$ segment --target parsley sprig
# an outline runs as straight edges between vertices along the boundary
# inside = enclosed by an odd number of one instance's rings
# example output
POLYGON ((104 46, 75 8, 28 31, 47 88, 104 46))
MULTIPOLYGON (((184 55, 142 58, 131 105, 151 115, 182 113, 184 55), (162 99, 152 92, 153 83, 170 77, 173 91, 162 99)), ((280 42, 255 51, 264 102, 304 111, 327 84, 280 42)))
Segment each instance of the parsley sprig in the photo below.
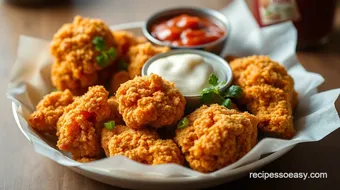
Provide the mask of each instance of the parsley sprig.
POLYGON ((115 127, 115 121, 113 120, 111 121, 109 121, 104 123, 104 127, 109 130, 113 130, 115 127))
POLYGON ((208 83, 212 86, 203 89, 200 94, 201 98, 201 102, 204 104, 209 104, 216 103, 224 106, 230 109, 231 108, 235 107, 235 105, 232 101, 232 99, 238 99, 242 97, 243 92, 240 86, 236 85, 233 85, 228 88, 225 92, 221 92, 219 89, 226 83, 225 81, 219 82, 218 81, 218 77, 213 73, 209 76, 208 83))
POLYGON ((177 127, 178 129, 182 129, 188 126, 189 124, 189 120, 185 117, 178 123, 177 127))
POLYGON ((116 51, 114 47, 109 47, 111 48, 107 49, 106 44, 103 38, 99 36, 96 36, 92 41, 92 42, 95 46, 95 49, 100 52, 100 55, 97 56, 96 59, 97 64, 101 67, 105 67, 109 65, 109 61, 112 60, 114 60, 116 57, 116 51))

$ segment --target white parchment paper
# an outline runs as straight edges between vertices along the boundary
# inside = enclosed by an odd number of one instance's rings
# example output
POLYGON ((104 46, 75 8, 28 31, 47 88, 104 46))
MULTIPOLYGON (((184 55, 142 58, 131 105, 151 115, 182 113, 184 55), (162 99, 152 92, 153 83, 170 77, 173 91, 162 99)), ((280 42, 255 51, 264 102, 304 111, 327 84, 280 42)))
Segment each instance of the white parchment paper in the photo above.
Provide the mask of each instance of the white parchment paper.
POLYGON ((8 89, 8 98, 12 100, 18 107, 14 110, 16 119, 20 121, 22 129, 32 143, 37 152, 65 166, 76 166, 85 165, 90 168, 98 169, 111 172, 125 171, 144 175, 149 174, 165 176, 217 176, 225 174, 238 167, 242 167, 259 159, 263 155, 281 150, 292 145, 303 142, 317 141, 323 138, 336 129, 340 127, 340 120, 334 104, 340 93, 340 89, 329 90, 328 92, 317 93, 316 88, 325 80, 319 74, 308 72, 298 63, 295 52, 297 38, 296 31, 292 23, 288 22, 263 28, 259 28, 256 22, 253 18, 244 1, 239 1, 235 1, 222 11, 229 19, 231 23, 231 32, 224 53, 229 55, 246 56, 256 54, 260 54, 269 55, 272 59, 281 63, 286 67, 290 75, 294 78, 295 84, 295 88, 299 94, 299 103, 295 113, 294 124, 298 132, 296 136, 290 140, 284 140, 272 138, 264 138, 246 155, 237 162, 215 172, 208 174, 204 174, 179 165, 171 164, 152 166, 141 164, 121 156, 112 157, 89 163, 84 164, 76 162, 69 158, 70 155, 57 149, 55 145, 57 139, 48 139, 34 132, 25 120, 30 113, 34 111, 34 107, 43 96, 51 91, 53 88, 50 81, 50 67, 52 62, 52 58, 49 52, 49 42, 44 40, 23 36, 20 37, 17 59, 12 71, 10 83, 8 89))

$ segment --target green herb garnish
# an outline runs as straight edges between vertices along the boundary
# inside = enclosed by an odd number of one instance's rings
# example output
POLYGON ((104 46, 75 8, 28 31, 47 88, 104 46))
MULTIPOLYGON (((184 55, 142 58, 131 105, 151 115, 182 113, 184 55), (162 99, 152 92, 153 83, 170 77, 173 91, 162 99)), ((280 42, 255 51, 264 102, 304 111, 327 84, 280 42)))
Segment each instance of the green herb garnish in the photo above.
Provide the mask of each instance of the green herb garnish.
POLYGON ((115 59, 116 55, 116 52, 114 48, 112 47, 108 49, 106 53, 107 53, 107 54, 111 59, 115 59))
POLYGON ((105 123, 104 122, 104 127, 109 130, 113 130, 115 126, 115 121, 111 120, 113 121, 109 121, 105 123))
POLYGON ((96 60, 97 64, 101 67, 106 67, 108 64, 109 59, 107 55, 108 54, 103 53, 99 55, 96 57, 96 60))
POLYGON ((178 129, 182 129, 188 126, 189 124, 189 120, 185 117, 178 123, 177 127, 178 129))
POLYGON ((242 94, 243 92, 241 87, 237 85, 233 85, 231 86, 230 86, 226 92, 225 96, 223 97, 230 98, 237 98, 237 99, 242 97, 242 94))
POLYGON ((94 44, 97 51, 105 51, 106 47, 106 45, 104 39, 102 37, 96 36, 92 41, 93 45, 94 44))
POLYGON ((208 81, 210 85, 215 86, 219 85, 218 84, 218 78, 213 72, 209 77, 208 81))
POLYGON ((230 109, 235 107, 235 105, 232 101, 232 99, 238 99, 242 97, 243 93, 242 89, 240 86, 234 85, 230 86, 225 92, 220 92, 220 87, 227 83, 225 81, 221 82, 218 82, 218 77, 213 73, 209 76, 208 83, 212 86, 203 89, 200 94, 201 102, 204 104, 209 104, 216 103, 224 106, 230 109))
POLYGON ((212 87, 205 88, 201 91, 200 96, 201 94, 201 102, 205 104, 210 104, 214 102, 219 104, 224 100, 223 96, 220 92, 219 90, 220 86, 224 85, 226 83, 224 82, 219 83, 218 80, 218 78, 213 72, 209 77, 208 81, 211 86, 212 87))
POLYGON ((229 98, 228 98, 224 100, 221 105, 222 105, 229 109, 233 108, 233 103, 231 99, 229 98))
POLYGON ((204 88, 201 92, 201 99, 202 103, 204 103, 208 104, 212 102, 213 100, 213 98, 214 94, 218 94, 217 93, 215 88, 204 88))
POLYGON ((100 55, 97 56, 96 59, 97 64, 101 67, 105 67, 110 64, 109 63, 110 60, 114 60, 116 57, 116 51, 114 47, 110 47, 107 51, 106 49, 107 49, 104 39, 102 37, 96 36, 92 41, 92 42, 95 46, 95 49, 100 52, 100 55))

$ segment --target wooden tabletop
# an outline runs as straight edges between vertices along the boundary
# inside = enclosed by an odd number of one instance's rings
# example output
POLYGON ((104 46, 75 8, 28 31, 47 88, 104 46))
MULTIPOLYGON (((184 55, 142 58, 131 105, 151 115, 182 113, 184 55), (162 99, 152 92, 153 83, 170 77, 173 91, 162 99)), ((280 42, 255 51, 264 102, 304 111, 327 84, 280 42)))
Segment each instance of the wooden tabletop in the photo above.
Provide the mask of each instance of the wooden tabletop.
MULTIPOLYGON (((155 11, 172 6, 190 5, 220 9, 227 5, 228 0, 212 0, 208 1, 198 0, 159 0, 139 1, 135 0, 113 1, 105 1, 75 0, 65 5, 34 8, 21 7, 10 5, 0 0, 0 106, 0 189, 47 189, 51 190, 58 189, 79 189, 83 190, 96 189, 119 189, 92 180, 78 174, 34 152, 32 145, 25 139, 16 125, 11 112, 11 103, 5 96, 11 68, 15 60, 18 39, 21 34, 47 39, 51 39, 54 32, 65 22, 70 22, 75 15, 79 14, 83 16, 102 18, 111 25, 135 21, 142 21, 155 11)), ((239 189, 249 188, 258 189, 302 189, 319 189, 323 188, 340 189, 340 177, 338 173, 340 169, 340 129, 318 142, 301 144, 277 160, 266 166, 261 170, 268 172, 328 172, 328 179, 300 180, 277 179, 277 180, 248 179, 248 176, 230 183, 219 186, 224 188, 231 187, 239 189)), ((340 11, 338 7, 335 22, 335 30, 331 37, 331 42, 321 49, 312 51, 298 52, 298 58, 307 70, 320 73, 327 80, 318 89, 322 91, 340 87, 340 11)), ((340 108, 339 101, 336 106, 340 108)))

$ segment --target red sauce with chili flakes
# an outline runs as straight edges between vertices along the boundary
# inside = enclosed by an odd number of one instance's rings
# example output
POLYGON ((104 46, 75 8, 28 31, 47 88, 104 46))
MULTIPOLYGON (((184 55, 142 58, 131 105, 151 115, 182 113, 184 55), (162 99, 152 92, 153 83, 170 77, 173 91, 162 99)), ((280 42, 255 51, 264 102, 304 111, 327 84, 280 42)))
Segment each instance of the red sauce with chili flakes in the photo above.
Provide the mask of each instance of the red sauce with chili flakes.
POLYGON ((161 22, 152 26, 151 31, 152 36, 153 36, 159 40, 175 46, 195 46, 204 44, 215 41, 224 35, 225 31, 214 23, 207 19, 194 16, 191 16, 183 14, 167 20, 161 22))

